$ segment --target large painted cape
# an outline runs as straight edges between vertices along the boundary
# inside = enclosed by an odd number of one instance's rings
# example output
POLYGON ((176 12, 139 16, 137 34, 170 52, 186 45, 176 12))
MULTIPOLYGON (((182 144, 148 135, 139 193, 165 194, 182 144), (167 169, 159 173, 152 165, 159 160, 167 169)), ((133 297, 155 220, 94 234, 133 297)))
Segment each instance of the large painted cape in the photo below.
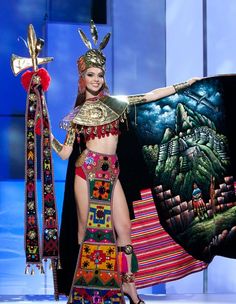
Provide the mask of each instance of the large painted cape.
POLYGON ((207 263, 211 261, 215 255, 236 258, 236 207, 235 186, 236 163, 235 158, 236 152, 235 143, 236 75, 221 75, 202 79, 187 89, 161 100, 137 106, 136 115, 134 109, 130 114, 131 126, 140 146, 147 167, 158 214, 163 227, 175 241, 185 249, 192 256, 207 263))
MULTIPOLYGON (((153 251, 146 261, 141 261, 141 277, 137 276, 137 287, 143 287, 174 280, 196 271, 203 270, 216 254, 236 259, 236 254, 234 249, 236 241, 236 202, 234 186, 235 168, 236 170, 234 139, 234 123, 236 96, 236 75, 224 75, 202 79, 189 88, 171 96, 149 103, 142 104, 130 109, 128 126, 123 123, 117 151, 121 169, 120 178, 129 206, 131 216, 133 220, 132 231, 132 238, 136 248, 138 257, 144 257, 144 252, 153 251), (147 272, 146 265, 151 265, 151 270, 147 272), (161 249, 166 252, 164 256, 160 256, 161 249), (149 203, 154 200, 155 204, 150 207, 149 203), (137 232, 137 227, 142 227, 141 231, 137 232), (165 251, 165 245, 170 251, 165 251), (146 208, 149 212, 142 211, 146 208), (168 261, 164 267, 164 261, 168 261)), ((63 269, 58 272, 59 293, 69 293, 78 253, 77 236, 77 222, 73 188, 74 180, 74 164, 80 149, 75 143, 74 149, 69 161, 67 173, 61 225, 60 242, 60 253, 63 269)))

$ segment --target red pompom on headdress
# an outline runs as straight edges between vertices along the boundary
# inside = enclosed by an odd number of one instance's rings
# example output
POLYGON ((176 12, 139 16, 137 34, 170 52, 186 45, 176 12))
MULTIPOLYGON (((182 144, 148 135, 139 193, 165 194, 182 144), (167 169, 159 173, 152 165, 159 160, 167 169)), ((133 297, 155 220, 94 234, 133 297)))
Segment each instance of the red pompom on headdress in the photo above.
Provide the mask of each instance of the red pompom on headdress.
POLYGON ((27 70, 21 77, 21 83, 25 90, 28 91, 29 86, 31 82, 32 76, 35 74, 39 76, 41 80, 41 83, 43 91, 47 91, 50 84, 51 77, 50 76, 46 69, 42 68, 40 68, 40 69, 35 72, 36 71, 31 71, 27 70))

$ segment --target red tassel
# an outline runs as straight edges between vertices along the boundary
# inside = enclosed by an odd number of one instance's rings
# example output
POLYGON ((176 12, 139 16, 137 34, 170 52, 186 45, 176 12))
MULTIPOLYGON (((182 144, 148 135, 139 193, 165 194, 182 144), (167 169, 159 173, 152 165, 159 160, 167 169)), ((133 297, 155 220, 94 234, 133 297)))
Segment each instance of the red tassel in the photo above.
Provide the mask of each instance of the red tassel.
POLYGON ((120 265, 121 272, 126 273, 128 272, 128 266, 127 259, 124 252, 119 253, 121 254, 121 265, 120 263, 121 267, 120 265))

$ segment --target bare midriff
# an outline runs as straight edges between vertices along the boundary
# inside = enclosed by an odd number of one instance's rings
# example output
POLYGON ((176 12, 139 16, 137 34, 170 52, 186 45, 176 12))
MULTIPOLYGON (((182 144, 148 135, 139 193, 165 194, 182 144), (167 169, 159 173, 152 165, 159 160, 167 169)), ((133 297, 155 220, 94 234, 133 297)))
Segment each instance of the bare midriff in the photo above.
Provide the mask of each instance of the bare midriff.
POLYGON ((93 139, 91 139, 86 142, 86 146, 89 150, 100 153, 107 154, 116 154, 116 150, 118 141, 118 135, 114 135, 110 134, 107 136, 99 138, 97 137, 93 139))

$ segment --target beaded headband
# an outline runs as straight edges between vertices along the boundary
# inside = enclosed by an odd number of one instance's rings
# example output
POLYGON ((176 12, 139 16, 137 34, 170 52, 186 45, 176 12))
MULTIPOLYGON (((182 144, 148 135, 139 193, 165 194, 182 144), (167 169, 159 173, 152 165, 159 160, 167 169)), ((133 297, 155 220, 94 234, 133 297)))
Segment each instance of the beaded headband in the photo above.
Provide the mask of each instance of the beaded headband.
MULTIPOLYGON (((90 67, 96 67, 100 68, 104 71, 105 71, 105 67, 106 59, 102 51, 105 48, 109 41, 111 34, 112 33, 107 33, 100 44, 98 48, 92 48, 92 44, 81 29, 78 30, 78 31, 82 40, 86 46, 89 50, 83 55, 79 58, 77 62, 78 68, 80 74, 90 67)), ((96 46, 98 39, 98 34, 97 29, 93 21, 94 20, 91 20, 90 25, 90 30, 93 41, 96 46)))

